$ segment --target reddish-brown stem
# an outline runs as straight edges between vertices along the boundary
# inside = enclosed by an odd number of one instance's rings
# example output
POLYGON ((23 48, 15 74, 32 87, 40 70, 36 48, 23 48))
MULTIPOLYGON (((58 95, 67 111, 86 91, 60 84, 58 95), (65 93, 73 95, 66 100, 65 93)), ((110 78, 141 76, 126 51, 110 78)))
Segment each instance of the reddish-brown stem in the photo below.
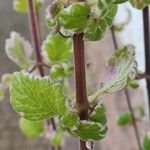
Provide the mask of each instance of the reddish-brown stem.
MULTIPOLYGON (((149 20, 150 22, 149 17, 149 8, 148 6, 144 8, 143 11, 143 24, 144 38, 145 54, 145 70, 146 74, 150 74, 150 25, 149 20)), ((150 110, 150 80, 146 79, 147 88, 149 105, 149 112, 150 110)), ((149 113, 149 118, 150 116, 150 111, 149 113)))
MULTIPOLYGON (((86 120, 88 117, 88 109, 89 105, 87 97, 86 84, 85 66, 84 49, 83 33, 79 34, 76 34, 73 36, 74 52, 75 71, 76 91, 76 105, 80 113, 80 119, 82 120, 86 120)), ((80 140, 80 150, 87 150, 86 145, 86 143, 84 141, 80 140)))
MULTIPOLYGON (((42 77, 44 76, 44 70, 42 65, 38 65, 41 64, 43 64, 43 62, 40 49, 39 37, 39 33, 37 23, 37 18, 35 9, 33 0, 28 0, 29 16, 29 18, 31 30, 33 42, 36 56, 36 61, 39 72, 42 77)), ((56 130, 56 126, 53 117, 51 120, 52 125, 54 130, 56 130)), ((52 150, 55 150, 54 146, 53 148, 52 146, 52 150)), ((47 123, 49 124, 48 121, 47 123)))
POLYGON ((145 79, 149 81, 150 79, 150 75, 145 73, 140 74, 139 72, 136 77, 136 79, 145 79))
MULTIPOLYGON (((39 65, 40 62, 41 64, 43 63, 40 50, 39 40, 38 33, 37 22, 35 12, 33 0, 28 0, 29 14, 29 18, 31 26, 30 25, 31 29, 32 37, 35 50, 36 57, 36 61, 39 65)), ((42 77, 44 76, 43 66, 42 68, 42 66, 38 66, 39 72, 42 77)))

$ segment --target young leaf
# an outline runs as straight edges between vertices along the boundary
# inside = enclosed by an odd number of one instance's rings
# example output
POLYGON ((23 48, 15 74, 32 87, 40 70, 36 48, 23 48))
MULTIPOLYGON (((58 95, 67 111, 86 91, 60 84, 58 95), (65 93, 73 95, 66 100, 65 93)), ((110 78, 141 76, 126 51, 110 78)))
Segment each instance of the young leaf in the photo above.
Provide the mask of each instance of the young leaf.
POLYGON ((117 121, 117 124, 121 126, 124 126, 132 122, 132 116, 130 112, 126 112, 122 113, 119 117, 118 115, 117 121))
POLYGON ((103 37, 105 33, 111 25, 117 12, 117 5, 111 4, 113 5, 110 5, 101 11, 101 13, 100 17, 92 18, 91 19, 88 23, 86 29, 85 27, 85 32, 84 39, 87 40, 94 41, 99 40, 103 37))
POLYGON ((52 66, 50 73, 51 77, 56 80, 62 80, 63 78, 71 76, 73 71, 73 66, 71 64, 64 62, 60 64, 56 64, 52 66))
POLYGON ((45 76, 44 78, 31 75, 27 73, 23 72, 15 72, 12 77, 12 81, 10 91, 10 100, 11 104, 16 111, 22 116, 26 119, 33 121, 36 121, 45 119, 50 118, 54 116, 61 115, 65 114, 66 110, 66 99, 63 92, 61 87, 60 84, 55 84, 47 78, 45 76))
POLYGON ((5 92, 2 86, 2 84, 0 84, 0 101, 2 101, 3 100, 5 96, 5 92))
POLYGON ((58 19, 60 26, 64 28, 65 29, 78 33, 79 33, 83 32, 87 23, 89 14, 90 14, 90 5, 88 3, 84 2, 76 2, 69 6, 70 7, 65 8, 58 13, 58 19))
POLYGON ((150 1, 148 0, 139 0, 141 1, 137 0, 130 0, 130 2, 132 5, 134 7, 138 9, 142 9, 149 5, 150 3, 150 1))
POLYGON ((51 1, 49 6, 48 7, 46 11, 46 19, 48 27, 52 32, 56 32, 58 27, 58 19, 57 21, 59 11, 63 9, 64 8, 64 4, 59 0, 54 0, 52 1, 51 1))
POLYGON ((19 121, 19 126, 22 132, 26 137, 34 139, 39 137, 44 131, 44 122, 40 121, 33 121, 27 120, 22 117, 21 117, 19 121))
POLYGON ((136 89, 140 86, 139 85, 135 80, 128 78, 128 83, 127 83, 129 87, 134 88, 132 89, 136 89))
POLYGON ((93 140, 97 141, 105 137, 106 133, 108 129, 107 130, 107 126, 104 126, 98 123, 97 123, 90 121, 81 121, 80 125, 79 125, 77 130, 74 131, 77 135, 78 136, 84 141, 90 141, 88 140, 93 141, 93 140))
POLYGON ((51 69, 50 74, 52 78, 52 79, 56 79, 59 80, 60 78, 60 80, 65 76, 64 72, 64 68, 60 65, 58 64, 54 64, 56 65, 53 65, 51 69))
MULTIPOLYGON (((28 10, 28 3, 27 5, 28 1, 29 0, 14 0, 13 3, 13 7, 15 11, 22 13, 26 13, 28 10)), ((35 0, 36 9, 39 10, 43 2, 43 0, 35 0)))
POLYGON ((149 132, 144 136, 143 141, 143 150, 149 150, 150 148, 150 132, 149 132))
POLYGON ((127 86, 128 82, 128 78, 132 79, 132 81, 135 77, 137 72, 137 64, 135 60, 134 48, 132 45, 128 45, 122 48, 117 50, 112 57, 108 60, 108 64, 109 68, 108 75, 107 74, 108 77, 104 83, 103 83, 101 87, 94 95, 90 97, 91 101, 93 100, 97 100, 100 95, 108 93, 113 93, 121 90, 127 86))
POLYGON ((24 39, 24 38, 20 36, 20 34, 15 32, 11 32, 10 37, 10 38, 6 40, 5 49, 6 49, 6 53, 9 58, 10 59, 22 68, 27 68, 30 64, 31 66, 32 60, 29 58, 31 58, 33 51, 33 50, 29 42, 24 39))
POLYGON ((68 112, 68 113, 61 117, 60 122, 61 127, 66 128, 70 128, 70 129, 74 127, 77 127, 79 124, 79 120, 80 120, 78 115, 72 112, 68 112))
POLYGON ((99 103, 94 109, 94 110, 90 116, 89 117, 91 121, 97 122, 103 124, 101 125, 105 125, 107 123, 106 110, 106 109, 103 103, 99 103))
POLYGON ((45 56, 51 61, 62 61, 67 59, 71 56, 72 50, 72 40, 69 38, 65 38, 58 34, 49 34, 47 37, 46 41, 43 44, 43 48, 45 56))

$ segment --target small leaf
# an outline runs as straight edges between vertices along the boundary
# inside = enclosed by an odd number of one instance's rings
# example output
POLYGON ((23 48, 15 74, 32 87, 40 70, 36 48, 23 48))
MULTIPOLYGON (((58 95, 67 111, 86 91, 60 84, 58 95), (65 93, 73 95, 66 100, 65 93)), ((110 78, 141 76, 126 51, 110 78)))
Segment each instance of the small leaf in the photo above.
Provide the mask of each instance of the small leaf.
POLYGON ((101 125, 105 125, 107 123, 106 110, 106 109, 103 103, 99 103, 94 109, 94 110, 90 116, 89 117, 91 121, 97 122, 103 124, 101 125))
POLYGON ((128 83, 127 83, 129 87, 134 88, 132 89, 136 89, 140 86, 139 85, 135 80, 128 78, 128 83))
POLYGON ((74 131, 80 138, 81 139, 84 141, 90 141, 88 140, 93 141, 93 140, 97 141, 105 137, 106 133, 108 129, 107 130, 107 126, 104 126, 98 123, 97 123, 90 121, 81 121, 80 125, 79 125, 77 130, 74 131))
POLYGON ((150 132, 149 132, 144 136, 143 141, 143 150, 149 150, 150 148, 150 132))
POLYGON ((8 56, 10 60, 11 60, 21 67, 22 68, 27 68, 30 64, 31 66, 32 61, 31 58, 33 51, 33 50, 29 42, 24 39, 24 38, 20 36, 20 34, 15 32, 11 32, 10 35, 10 39, 7 39, 6 42, 5 47, 7 56, 8 56))
POLYGON ((63 9, 64 8, 64 4, 59 0, 54 0, 52 1, 51 1, 49 6, 48 7, 46 11, 46 19, 48 27, 52 32, 57 32, 58 24, 58 19, 57 21, 59 11, 63 9))
POLYGON ((2 84, 0 84, 0 101, 4 100, 5 94, 5 92, 2 86, 2 84))
POLYGON ((12 74, 8 73, 4 74, 3 74, 1 78, 1 81, 2 85, 6 88, 10 86, 12 74))
POLYGON ((134 7, 138 9, 143 9, 150 4, 150 1, 148 0, 139 0, 141 1, 137 0, 130 0, 130 2, 132 5, 134 7))
POLYGON ((51 77, 56 80, 62 80, 63 78, 71 76, 73 71, 73 66, 70 64, 66 62, 64 62, 62 63, 53 65, 50 72, 51 77))
POLYGON ((88 20, 88 16, 90 13, 90 7, 88 3, 84 2, 76 2, 69 6, 70 7, 65 8, 59 12, 58 17, 59 22, 60 26, 64 27, 63 28, 73 32, 80 33, 84 31, 86 25, 88 20))
POLYGON ((78 115, 72 112, 68 112, 68 113, 61 117, 60 121, 61 127, 66 128, 70 128, 70 129, 78 126, 79 124, 79 120, 80 120, 78 115))
POLYGON ((73 69, 73 65, 68 62, 64 62, 63 64, 62 62, 62 68, 63 66, 64 70, 65 77, 68 77, 72 75, 74 67, 73 69))
POLYGON ((31 75, 27 73, 23 72, 15 72, 12 77, 12 81, 10 91, 10 101, 15 111, 16 110, 22 116, 26 119, 33 121, 36 121, 45 119, 53 117, 58 115, 62 115, 65 114, 67 108, 66 107, 66 99, 63 92, 61 87, 60 84, 55 84, 47 78, 45 76, 44 78, 31 75))
POLYGON ((63 138, 63 132, 61 130, 57 130, 51 140, 51 144, 56 147, 57 147, 61 146, 63 138))
POLYGON ((132 122, 132 116, 130 112, 126 112, 122 113, 119 117, 118 115, 117 121, 117 124, 121 126, 124 126, 132 122))
MULTIPOLYGON (((13 3, 13 7, 15 11, 22 13, 26 13, 28 10, 28 0, 14 0, 13 3)), ((35 0, 36 9, 39 10, 40 9, 43 2, 43 0, 35 0)))
POLYGON ((53 79, 61 80, 65 75, 64 73, 64 69, 61 65, 57 64, 55 65, 53 65, 51 69, 50 74, 53 79))
POLYGON ((95 94, 90 97, 91 101, 97 100, 99 96, 100 96, 107 93, 112 93, 117 92, 121 90, 126 87, 128 83, 128 81, 129 77, 132 81, 134 79, 137 73, 137 62, 135 61, 135 57, 134 48, 132 45, 128 45, 122 48, 117 50, 114 54, 108 61, 109 71, 108 69, 107 77, 106 81, 102 83, 101 87, 100 88, 95 94))
POLYGON ((45 56, 51 61, 62 61, 67 59, 71 56, 72 50, 72 42, 70 38, 65 38, 58 34, 49 34, 46 40, 43 44, 43 48, 45 56))
POLYGON ((85 32, 84 39, 87 40, 94 41, 102 39, 102 38, 107 30, 108 30, 110 26, 111 26, 115 16, 117 12, 117 5, 112 5, 114 4, 110 5, 101 11, 101 15, 95 18, 92 18, 87 25, 86 29, 85 27, 85 32))
POLYGON ((26 137, 34 139, 40 137, 38 136, 42 136, 41 135, 44 131, 44 123, 41 121, 30 121, 25 119, 21 117, 19 121, 19 126, 22 132, 26 137))

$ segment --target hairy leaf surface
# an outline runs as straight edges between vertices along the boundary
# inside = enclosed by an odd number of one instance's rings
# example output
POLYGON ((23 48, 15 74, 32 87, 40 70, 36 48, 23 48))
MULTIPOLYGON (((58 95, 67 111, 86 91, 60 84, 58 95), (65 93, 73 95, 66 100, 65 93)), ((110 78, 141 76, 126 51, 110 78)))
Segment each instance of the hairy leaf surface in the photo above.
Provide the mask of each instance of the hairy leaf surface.
POLYGON ((94 41, 99 40, 103 37, 105 33, 109 28, 111 26, 115 16, 117 12, 117 5, 111 4, 113 5, 107 5, 109 6, 104 9, 102 9, 100 16, 92 18, 91 19, 88 23, 86 28, 85 29, 85 34, 84 39, 87 40, 94 41))
POLYGON ((48 57, 49 61, 60 61, 68 59, 71 55, 72 51, 72 40, 69 38, 65 38, 58 34, 49 34, 47 37, 46 41, 43 43, 43 47, 44 53, 47 59, 48 57))
POLYGON ((43 78, 31 75, 27 73, 21 72, 17 72, 13 74, 11 87, 10 90, 10 100, 13 107, 20 115, 27 119, 33 121, 31 120, 36 121, 45 119, 50 118, 54 116, 61 115, 65 114, 66 110, 66 99, 63 92, 61 87, 60 84, 56 84, 52 83, 49 79, 45 77, 43 78))
POLYGON ((6 40, 5 48, 7 56, 14 62, 19 66, 22 68, 27 68, 30 64, 31 66, 32 61, 31 58, 33 51, 33 50, 30 43, 24 39, 24 38, 20 36, 20 34, 15 32, 11 32, 10 37, 10 38, 6 40))
POLYGON ((100 124, 105 125, 107 123, 106 110, 106 109, 103 103, 99 103, 94 109, 94 110, 89 117, 90 119, 91 120, 95 122, 102 123, 100 124))
POLYGON ((134 48, 132 45, 128 45, 122 48, 117 50, 114 54, 108 61, 108 70, 107 77, 106 81, 101 83, 101 86, 97 92, 92 96, 91 95, 91 99, 96 99, 100 96, 107 93, 112 93, 117 92, 121 90, 127 86, 128 84, 128 78, 133 79, 134 79, 137 73, 137 62, 135 61, 135 57, 134 48))
POLYGON ((105 137, 107 130, 107 126, 104 126, 98 123, 93 122, 89 121, 81 121, 80 125, 79 125, 77 130, 75 132, 80 138, 81 139, 84 141, 88 141, 89 140, 93 141, 93 140, 97 141, 105 137))
POLYGON ((90 7, 88 3, 84 2, 76 2, 69 6, 70 7, 65 8, 59 12, 58 16, 59 24, 65 29, 70 30, 74 32, 78 32, 77 33, 83 32, 84 29, 87 23, 88 17, 88 16, 90 13, 90 7))

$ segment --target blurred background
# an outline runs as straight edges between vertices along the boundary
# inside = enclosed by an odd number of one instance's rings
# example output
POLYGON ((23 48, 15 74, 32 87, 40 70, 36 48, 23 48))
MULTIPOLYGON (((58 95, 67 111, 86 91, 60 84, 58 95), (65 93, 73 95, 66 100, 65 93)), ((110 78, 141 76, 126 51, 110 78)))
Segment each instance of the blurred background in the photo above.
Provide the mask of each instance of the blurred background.
MULTIPOLYGON (((98 143, 96 143, 95 150, 138 150, 134 131, 132 124, 124 127, 119 127, 116 123, 116 118, 120 112, 129 110, 128 109, 124 91, 114 94, 103 98, 104 103, 106 104, 108 120, 108 124, 109 130, 106 137, 98 143)), ((49 142, 41 138, 37 140, 30 140, 25 137, 21 132, 18 126, 19 115, 13 111, 10 105, 9 98, 9 94, 7 91, 5 101, 0 101, 0 150, 49 150, 49 142)), ((27 15, 19 14, 13 11, 12 4, 12 0, 0 0, 0 76, 5 73, 11 73, 19 69, 19 68, 8 59, 5 53, 5 40, 10 36, 10 32, 14 31, 18 32, 27 39, 30 40, 30 33, 29 31, 27 15)), ((128 4, 120 5, 119 9, 118 14, 113 24, 121 23, 128 18, 128 11, 131 13, 130 22, 127 24, 122 32, 117 32, 116 34, 118 45, 121 46, 127 44, 131 42, 136 48, 136 56, 139 66, 139 71, 144 71, 145 64, 144 63, 144 54, 143 33, 142 14, 141 10, 137 10, 133 8, 128 4)), ((86 54, 86 61, 92 64, 87 71, 90 77, 90 82, 95 88, 100 86, 100 81, 103 80, 106 61, 112 54, 115 50, 114 45, 112 38, 110 30, 100 42, 85 42, 86 54)), ((129 89, 129 93, 131 100, 133 106, 142 106, 146 108, 147 104, 147 97, 145 80, 139 81, 140 86, 138 90, 133 90, 129 89)), ((78 148, 77 141, 74 139, 66 138, 65 143, 63 147, 64 150, 77 150, 78 148)), ((139 133, 142 138, 147 129, 147 123, 145 118, 142 120, 137 122, 138 126, 139 133)), ((44 15, 44 7, 41 13, 42 17, 41 18, 40 24, 42 28, 42 38, 45 39, 47 33, 47 28, 45 24, 44 15)))

